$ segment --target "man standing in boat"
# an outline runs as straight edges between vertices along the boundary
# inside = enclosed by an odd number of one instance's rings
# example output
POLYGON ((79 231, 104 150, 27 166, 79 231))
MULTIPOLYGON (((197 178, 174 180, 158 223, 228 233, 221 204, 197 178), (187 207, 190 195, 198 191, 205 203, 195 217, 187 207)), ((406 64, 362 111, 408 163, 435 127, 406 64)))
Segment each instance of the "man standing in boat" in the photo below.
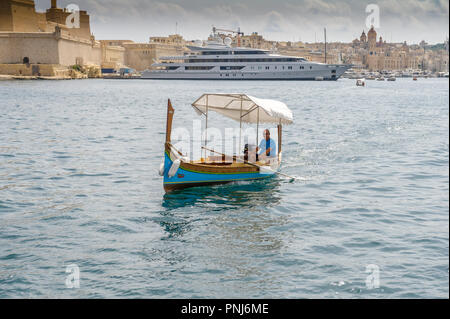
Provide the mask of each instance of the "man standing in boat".
POLYGON ((276 157, 277 153, 276 148, 276 144, 273 139, 270 138, 270 132, 267 128, 264 132, 264 136, 265 138, 261 140, 261 141, 258 148, 257 146, 258 158, 259 160, 263 160, 267 158, 271 158, 276 157))

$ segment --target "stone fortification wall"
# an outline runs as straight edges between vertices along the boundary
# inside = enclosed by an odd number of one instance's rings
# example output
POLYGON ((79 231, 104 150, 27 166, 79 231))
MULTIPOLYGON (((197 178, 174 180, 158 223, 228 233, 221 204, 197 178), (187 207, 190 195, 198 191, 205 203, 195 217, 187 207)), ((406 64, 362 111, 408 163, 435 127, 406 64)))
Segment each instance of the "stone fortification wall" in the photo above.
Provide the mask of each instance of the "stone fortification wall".
POLYGON ((60 65, 48 64, 0 64, 0 74, 9 75, 34 76, 64 77, 70 77, 70 70, 65 67, 61 67, 60 65))
POLYGON ((102 61, 102 52, 101 47, 99 42, 95 41, 91 41, 76 39, 69 37, 60 37, 58 40, 59 64, 64 65, 73 65, 78 64, 83 65, 87 64, 92 65, 96 65, 100 66, 102 61))
POLYGON ((23 63, 24 58, 28 58, 29 63, 59 64, 58 43, 53 33, 16 33, 0 32, 0 63, 5 64, 23 63))
POLYGON ((0 32, 0 63, 7 64, 23 63, 25 58, 31 63, 48 64, 58 64, 66 66, 78 64, 85 64, 100 65, 102 60, 102 54, 100 45, 97 41, 81 40, 65 35, 63 30, 52 33, 43 33, 45 32, 34 33, 0 32))

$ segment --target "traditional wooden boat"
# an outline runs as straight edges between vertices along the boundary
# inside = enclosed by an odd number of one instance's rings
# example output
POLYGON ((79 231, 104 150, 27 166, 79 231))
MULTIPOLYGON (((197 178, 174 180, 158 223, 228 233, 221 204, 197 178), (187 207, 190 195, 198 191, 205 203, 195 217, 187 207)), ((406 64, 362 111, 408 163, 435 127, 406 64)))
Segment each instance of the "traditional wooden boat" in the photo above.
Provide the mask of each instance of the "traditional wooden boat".
MULTIPOLYGON (((161 166, 159 172, 164 178, 164 190, 168 192, 173 190, 191 187, 228 183, 238 181, 264 179, 279 174, 278 170, 281 164, 282 154, 282 125, 293 123, 293 116, 291 110, 283 103, 275 100, 261 99, 244 94, 204 94, 191 105, 198 114, 205 116, 206 124, 206 132, 208 127, 208 112, 215 112, 239 122, 241 132, 243 123, 252 123, 257 125, 256 141, 258 146, 259 123, 276 124, 278 128, 278 151, 275 156, 264 158, 256 157, 256 149, 248 151, 244 154, 229 156, 207 148, 207 138, 204 142, 205 157, 198 160, 191 160, 178 151, 171 143, 172 120, 175 113, 170 100, 168 100, 165 147, 164 162, 161 166), (206 151, 216 154, 206 157, 206 151)), ((241 143, 240 135, 238 143, 241 143)))

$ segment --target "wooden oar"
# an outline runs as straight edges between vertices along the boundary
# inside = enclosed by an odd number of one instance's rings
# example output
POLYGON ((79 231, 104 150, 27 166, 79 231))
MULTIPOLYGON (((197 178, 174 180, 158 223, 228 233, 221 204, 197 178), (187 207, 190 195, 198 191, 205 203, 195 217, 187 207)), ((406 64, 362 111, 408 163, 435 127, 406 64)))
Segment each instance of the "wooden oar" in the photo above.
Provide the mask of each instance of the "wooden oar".
MULTIPOLYGON (((280 172, 275 171, 268 167, 259 165, 251 162, 241 160, 236 157, 235 159, 241 163, 247 164, 261 169, 267 170, 274 173, 275 174, 283 176, 288 178, 292 180, 297 180, 297 178, 284 174, 280 172)), ((208 148, 202 146, 202 148, 209 151, 223 156, 228 156, 224 154, 208 148)))

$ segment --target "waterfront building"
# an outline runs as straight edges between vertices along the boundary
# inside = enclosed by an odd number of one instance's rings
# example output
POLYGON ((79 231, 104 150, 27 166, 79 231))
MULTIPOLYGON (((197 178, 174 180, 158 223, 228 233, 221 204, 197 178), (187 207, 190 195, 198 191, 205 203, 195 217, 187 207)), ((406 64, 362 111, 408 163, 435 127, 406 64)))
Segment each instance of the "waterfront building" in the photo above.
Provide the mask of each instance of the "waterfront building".
MULTIPOLYGON (((258 34, 258 32, 253 32, 249 35, 242 34, 244 35, 239 35, 228 33, 219 33, 215 36, 218 36, 223 40, 226 38, 231 38, 231 47, 241 47, 258 49, 269 50, 275 49, 277 45, 280 45, 280 42, 266 40, 262 35, 258 34)), ((207 41, 214 41, 214 36, 212 33, 208 38, 207 41)))
POLYGON ((66 20, 72 13, 66 9, 57 8, 57 0, 51 0, 51 7, 44 12, 36 12, 34 0, 1 0, 0 5, 0 73, 16 75, 55 75, 54 70, 59 70, 63 67, 78 65, 85 65, 99 68, 103 57, 120 54, 117 48, 102 47, 101 43, 91 34, 90 19, 86 11, 79 11, 80 21, 79 29, 66 26, 66 20))
POLYGON ((448 50, 443 49, 428 49, 429 45, 423 40, 419 45, 409 45, 405 42, 401 43, 388 43, 380 36, 377 41, 377 33, 373 26, 366 35, 364 30, 359 39, 354 39, 351 44, 346 49, 342 51, 344 62, 360 66, 370 71, 388 71, 419 70, 435 72, 448 70, 448 50))
POLYGON ((149 68, 152 64, 162 56, 173 55, 183 55, 186 49, 181 45, 175 44, 171 44, 160 42, 152 42, 150 43, 124 43, 123 46, 125 49, 125 61, 126 65, 130 67, 139 71, 145 70, 149 68))
POLYGON ((177 34, 173 34, 175 35, 170 35, 167 37, 161 37, 163 36, 155 37, 150 37, 150 39, 149 43, 159 44, 168 45, 179 46, 183 46, 187 43, 186 42, 181 35, 177 34))
MULTIPOLYGON (((164 56, 176 56, 183 55, 189 51, 187 47, 195 45, 198 41, 188 41, 178 34, 163 36, 151 36, 148 43, 136 43, 130 40, 96 40, 91 30, 89 13, 80 10, 80 28, 73 28, 66 26, 66 21, 71 12, 63 8, 58 8, 56 0, 49 0, 50 7, 44 12, 36 12, 34 0, 0 0, 0 74, 27 75, 43 74, 52 75, 67 67, 89 65, 113 72, 126 66, 139 71, 145 70, 164 56)), ((337 64, 352 64, 355 68, 376 71, 427 70, 433 72, 449 72, 449 56, 448 39, 442 44, 430 45, 423 41, 416 45, 409 45, 405 43, 388 43, 379 36, 373 26, 368 32, 364 31, 350 43, 331 42, 327 44, 327 52, 325 57, 324 43, 311 43, 283 41, 269 41, 255 31, 247 35, 230 31, 218 34, 223 39, 230 38, 232 47, 242 47, 262 50, 283 55, 302 58, 310 62, 337 64)))
MULTIPOLYGON (((120 41, 100 40, 102 56, 101 59, 101 65, 102 73, 112 73, 116 72, 122 68, 126 67, 125 60, 125 49, 122 44, 125 42, 120 41)), ((127 44, 130 41, 126 41, 127 44)))

